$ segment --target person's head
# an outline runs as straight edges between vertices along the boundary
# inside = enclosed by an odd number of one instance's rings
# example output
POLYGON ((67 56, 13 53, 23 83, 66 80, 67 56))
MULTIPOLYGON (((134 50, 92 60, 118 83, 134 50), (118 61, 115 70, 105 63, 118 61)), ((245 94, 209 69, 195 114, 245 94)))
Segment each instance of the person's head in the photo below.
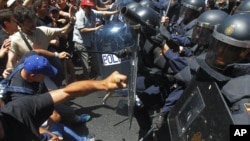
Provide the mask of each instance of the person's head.
POLYGON ((0 9, 6 8, 7 6, 7 0, 0 0, 0 9))
POLYGON ((30 8, 23 6, 17 6, 14 10, 14 17, 16 20, 18 25, 20 26, 21 30, 27 34, 28 34, 32 35, 36 27, 35 16, 35 12, 30 8))
POLYGON ((50 62, 44 57, 43 56, 34 54, 34 55, 29 56, 24 59, 24 64, 23 71, 24 75, 22 75, 27 81, 32 82, 41 82, 43 81, 45 76, 52 77, 50 76, 55 76, 57 74, 57 70, 54 66, 50 64, 50 62))
POLYGON ((141 0, 139 3, 140 5, 145 7, 149 7, 155 10, 154 2, 150 0, 141 0))
MULTIPOLYGON (((137 2, 131 2, 127 4, 126 5, 126 6, 121 9, 122 14, 124 9, 125 8, 129 10, 135 14, 136 14, 135 11, 140 7, 142 6, 137 2)), ((128 16, 124 15, 124 20, 127 24, 131 26, 137 25, 139 24, 129 18, 129 14, 128 16)))
POLYGON ((95 2, 94 4, 93 0, 82 0, 80 4, 81 8, 87 13, 88 13, 92 10, 91 9, 95 7, 95 2))
POLYGON ((224 21, 225 18, 229 16, 228 15, 226 12, 219 10, 210 10, 203 12, 197 19, 197 20, 196 24, 193 30, 192 37, 192 42, 204 46, 208 45, 208 44, 211 39, 213 30, 214 30, 215 26, 217 26, 224 21))
POLYGON ((57 3, 60 8, 63 9, 66 7, 67 7, 67 0, 58 0, 57 3))
POLYGON ((59 13, 59 9, 56 7, 51 6, 49 11, 49 15, 53 21, 57 21, 58 20, 60 16, 59 13))
POLYGON ((48 1, 50 6, 56 6, 56 5, 58 1, 59 0, 50 0, 48 1))
POLYGON ((67 0, 67 2, 73 5, 77 5, 76 4, 78 0, 67 0))
POLYGON ((224 70, 231 65, 235 63, 239 63, 243 60, 249 57, 250 53, 250 26, 249 28, 250 22, 250 15, 248 14, 234 14, 236 15, 229 16, 217 27, 215 29, 213 33, 213 38, 209 46, 205 60, 205 61, 210 67, 221 70, 224 70))
POLYGON ((156 30, 154 30, 160 26, 160 21, 161 17, 160 17, 159 13, 156 12, 156 11, 149 7, 142 7, 144 6, 137 8, 135 12, 146 25, 142 25, 142 26, 141 30, 143 34, 147 37, 150 37, 156 34, 156 30))
POLYGON ((113 6, 118 7, 116 8, 120 9, 128 4, 132 2, 134 2, 134 0, 117 0, 119 1, 115 0, 113 0, 115 1, 110 3, 114 3, 113 6))
POLYGON ((187 24, 198 17, 199 17, 199 16, 205 9, 205 1, 203 0, 183 0, 182 3, 182 5, 180 9, 179 23, 184 22, 182 23, 187 24))
POLYGON ((33 10, 35 11, 36 15, 37 16, 41 18, 43 18, 47 16, 48 16, 49 12, 49 1, 47 0, 36 0, 33 4, 33 10))
POLYGON ((3 28, 9 33, 7 34, 11 34, 10 35, 16 32, 17 30, 18 32, 18 27, 15 19, 13 15, 13 12, 9 9, 3 9, 1 10, 0 11, 0 24, 2 27, 3 28))

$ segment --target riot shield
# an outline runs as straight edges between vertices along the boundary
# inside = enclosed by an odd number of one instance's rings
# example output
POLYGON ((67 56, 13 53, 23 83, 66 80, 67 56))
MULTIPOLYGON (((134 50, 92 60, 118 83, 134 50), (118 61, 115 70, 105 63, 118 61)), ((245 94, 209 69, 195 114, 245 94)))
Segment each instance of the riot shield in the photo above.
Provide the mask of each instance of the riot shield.
POLYGON ((138 67, 138 57, 139 41, 140 37, 139 30, 140 26, 139 25, 137 26, 131 26, 134 32, 133 33, 134 37, 136 40, 136 44, 134 48, 132 50, 131 59, 130 68, 130 72, 131 72, 129 77, 128 90, 128 111, 129 125, 130 123, 129 128, 131 128, 132 121, 134 110, 134 108, 136 100, 136 83, 138 67))
MULTIPOLYGON (((98 55, 99 63, 100 74, 103 79, 114 71, 118 71, 123 74, 130 76, 131 73, 131 50, 133 50, 135 43, 134 37, 132 36, 132 32, 130 27, 128 27, 125 23, 117 21, 113 21, 104 26, 103 28, 96 32, 95 39, 95 45, 99 53, 98 55)), ((113 92, 127 96, 128 94, 128 89, 121 89, 123 90, 117 90, 113 92)), ((103 101, 105 102, 106 99, 112 92, 106 95, 103 101)), ((128 80, 130 80, 130 77, 128 77, 128 80)), ((131 86, 130 84, 129 87, 131 86)))
POLYGON ((201 81, 195 77, 194 77, 189 86, 184 92, 182 96, 171 111, 168 116, 168 123, 170 135, 172 141, 200 141, 204 140, 209 141, 228 141, 230 136, 229 133, 229 128, 232 123, 233 125, 233 120, 229 110, 218 87, 216 83, 211 81, 201 81))

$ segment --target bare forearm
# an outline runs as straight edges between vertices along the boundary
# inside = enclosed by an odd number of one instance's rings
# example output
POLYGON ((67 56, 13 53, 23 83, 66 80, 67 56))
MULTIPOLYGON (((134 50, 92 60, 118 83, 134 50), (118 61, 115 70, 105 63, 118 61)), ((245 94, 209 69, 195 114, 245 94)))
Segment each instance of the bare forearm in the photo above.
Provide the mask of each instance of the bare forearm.
POLYGON ((6 68, 13 68, 16 64, 17 60, 13 52, 9 51, 8 54, 8 60, 6 64, 6 68))
POLYGON ((24 0, 22 4, 24 6, 28 6, 26 7, 32 6, 33 0, 24 0))
POLYGON ((54 57, 54 55, 55 57, 54 52, 51 52, 47 50, 41 49, 34 49, 34 51, 38 53, 40 55, 42 55, 46 57, 54 57))
POLYGON ((63 36, 67 34, 72 30, 73 30, 74 23, 70 23, 70 21, 68 24, 63 27, 61 32, 59 36, 63 36))
POLYGON ((66 86, 65 88, 52 91, 50 93, 55 104, 58 104, 67 100, 71 98, 80 97, 80 96, 84 96, 93 92, 98 91, 111 91, 117 89, 124 88, 128 85, 126 85, 127 76, 123 75, 116 71, 106 78, 102 80, 85 80, 74 82, 66 86))
POLYGON ((103 80, 85 80, 81 81, 78 81, 70 84, 66 87, 64 89, 65 92, 68 93, 76 93, 75 97, 79 96, 83 96, 96 91, 106 90, 108 89, 106 85, 103 80), (79 93, 80 93, 80 95, 76 94, 79 93))
POLYGON ((103 27, 103 25, 101 25, 91 28, 84 28, 80 29, 80 32, 88 32, 95 31, 103 27))
POLYGON ((70 54, 64 51, 56 54, 55 52, 47 51, 49 50, 39 49, 34 49, 34 51, 40 55, 42 55, 48 58, 57 57, 60 59, 69 59, 71 57, 70 54))
POLYGON ((80 97, 81 96, 85 96, 93 92, 101 90, 106 90, 104 85, 102 81, 86 80, 82 80, 84 81, 80 81, 74 82, 66 86, 65 88, 57 90, 51 91, 50 93, 55 104, 56 105, 66 101, 72 98, 80 97))
POLYGON ((84 28, 80 29, 80 32, 90 32, 98 30, 95 28, 97 27, 92 27, 94 28, 84 28))
POLYGON ((118 10, 114 11, 102 11, 103 16, 106 16, 115 14, 119 12, 118 10))

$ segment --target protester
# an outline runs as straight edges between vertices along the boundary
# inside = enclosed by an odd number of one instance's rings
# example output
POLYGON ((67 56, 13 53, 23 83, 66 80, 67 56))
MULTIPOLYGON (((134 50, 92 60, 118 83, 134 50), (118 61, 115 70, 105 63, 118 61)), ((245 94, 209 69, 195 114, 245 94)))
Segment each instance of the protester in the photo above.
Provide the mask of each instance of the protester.
POLYGON ((31 96, 26 96, 10 102, 1 108, 0 123, 0 140, 13 141, 21 139, 27 141, 35 140, 39 140, 39 134, 38 129, 45 120, 51 115, 53 110, 54 110, 54 106, 73 98, 84 96, 96 91, 111 91, 117 89, 126 87, 126 82, 127 76, 121 74, 115 71, 109 76, 102 80, 88 80, 75 82, 70 84, 64 88, 55 90, 50 92, 39 95, 31 96))

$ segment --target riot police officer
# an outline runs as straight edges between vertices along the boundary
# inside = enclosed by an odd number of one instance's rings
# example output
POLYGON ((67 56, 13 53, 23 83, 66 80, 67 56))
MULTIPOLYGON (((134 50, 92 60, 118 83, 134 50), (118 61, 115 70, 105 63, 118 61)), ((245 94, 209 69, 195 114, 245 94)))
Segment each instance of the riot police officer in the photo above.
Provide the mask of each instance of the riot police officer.
MULTIPOLYGON (((194 137, 195 130, 192 126, 199 124, 200 134, 204 140, 206 140, 212 137, 221 140, 229 140, 229 132, 226 130, 222 132, 216 129, 222 127, 228 129, 230 124, 244 124, 249 125, 250 123, 249 113, 247 104, 250 100, 249 95, 250 90, 248 85, 250 80, 249 78, 250 62, 249 64, 250 50, 249 44, 250 42, 250 29, 248 25, 250 24, 250 14, 234 14, 236 15, 229 16, 214 30, 212 39, 207 52, 204 56, 197 57, 197 61, 200 66, 200 68, 188 86, 186 90, 175 106, 169 114, 169 120, 171 125, 174 125, 173 118, 178 116, 177 120, 182 118, 183 119, 189 115, 183 113, 193 113, 192 117, 192 125, 186 121, 182 122, 183 131, 181 131, 181 136, 177 137, 177 134, 173 135, 172 139, 177 140, 181 138, 190 138, 194 137), (203 105, 203 113, 198 113, 194 116, 193 110, 187 108, 185 110, 181 109, 186 103, 186 106, 192 104, 191 100, 188 102, 189 97, 197 98, 196 102, 202 99, 204 104, 197 104, 192 106, 192 109, 197 109, 203 105), (206 133, 209 129, 212 132, 217 131, 216 134, 212 133, 210 134, 206 133), (201 116, 207 122, 199 122, 201 116), (206 115, 206 112, 210 112, 213 114, 206 115), (216 93, 216 95, 208 95, 212 93, 216 93), (223 122, 217 119, 219 118, 223 119, 223 122), (221 126, 209 126, 212 124, 221 126), (191 129, 190 132, 185 129, 191 129), (210 104, 206 102, 210 100, 210 104), (206 97, 207 94, 210 98, 206 97)), ((174 126, 170 126, 170 129, 173 134, 178 132, 174 126)))
POLYGON ((217 26, 224 21, 224 19, 229 15, 225 12, 220 10, 210 10, 203 12, 197 19, 196 23, 193 29, 191 41, 194 46, 191 46, 183 47, 180 52, 185 56, 190 56, 194 55, 197 56, 201 54, 202 53, 206 52, 210 39, 211 40, 213 29, 217 26))
MULTIPOLYGON (((196 22, 196 19, 204 12, 205 8, 205 1, 203 0, 183 0, 182 2, 182 6, 180 7, 179 12, 177 16, 179 17, 177 21, 173 21, 173 22, 168 24, 168 29, 171 34, 172 38, 182 46, 186 46, 191 45, 192 41, 191 43, 190 37, 191 39, 192 30, 196 22)), ((171 18, 170 21, 172 21, 171 18)))
POLYGON ((194 46, 190 47, 183 47, 180 52, 181 56, 185 57, 185 59, 188 63, 188 66, 177 73, 175 76, 176 79, 188 85, 192 78, 196 73, 199 68, 199 65, 196 60, 197 57, 203 57, 206 53, 210 42, 211 42, 214 29, 222 23, 229 16, 226 12, 219 10, 208 10, 203 13, 197 18, 197 22, 194 28, 191 39, 193 43, 197 43, 194 46))
POLYGON ((172 107, 182 93, 182 85, 177 83, 172 76, 177 72, 184 68, 187 64, 183 58, 179 57, 179 54, 173 52, 169 49, 168 45, 158 44, 150 38, 158 33, 157 29, 160 25, 160 15, 155 11, 151 8, 142 6, 137 8, 134 13, 137 13, 137 16, 125 15, 128 18, 132 17, 135 18, 140 18, 134 21, 140 21, 141 26, 140 31, 140 40, 139 47, 140 47, 138 55, 138 75, 136 85, 136 93, 143 104, 135 106, 134 111, 134 115, 138 123, 140 128, 139 133, 139 139, 143 138, 149 141, 153 140, 152 134, 147 135, 147 132, 151 129, 159 130, 161 127, 165 118, 172 107), (152 122, 149 112, 154 107, 158 107, 159 113, 156 117, 156 122, 152 122))

